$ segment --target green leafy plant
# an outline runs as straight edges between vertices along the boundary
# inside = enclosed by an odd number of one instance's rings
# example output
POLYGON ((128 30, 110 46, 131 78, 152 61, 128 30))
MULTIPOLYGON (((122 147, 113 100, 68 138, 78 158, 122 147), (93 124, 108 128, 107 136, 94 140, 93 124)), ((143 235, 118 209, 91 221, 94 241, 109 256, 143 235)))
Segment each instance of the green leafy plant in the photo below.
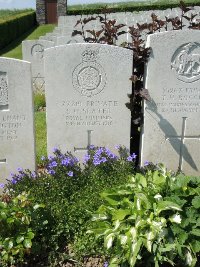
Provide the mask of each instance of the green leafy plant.
POLYGON ((33 218, 37 212, 37 210, 45 205, 37 204, 33 204, 32 200, 27 193, 24 192, 12 198, 7 195, 3 195, 0 204, 0 225, 1 223, 0 232, 0 262, 1 266, 9 266, 20 262, 24 262, 25 256, 31 254, 32 243, 34 239, 35 234, 32 228, 32 222, 33 218))
POLYGON ((12 178, 5 187, 5 191, 14 197, 22 191, 30 192, 30 196, 39 202, 45 204, 43 211, 43 220, 47 220, 48 224, 44 226, 40 225, 42 218, 38 218, 38 223, 41 227, 36 227, 36 222, 33 226, 33 229, 36 234, 35 239, 42 253, 33 251, 34 258, 49 258, 52 263, 52 258, 57 258, 60 253, 66 252, 66 247, 71 244, 76 240, 75 250, 80 257, 85 253, 89 254, 92 242, 85 238, 85 234, 88 222, 90 221, 91 215, 98 207, 102 202, 99 194, 104 190, 125 183, 127 178, 126 173, 131 174, 135 172, 135 154, 130 155, 126 149, 119 147, 119 155, 116 155, 107 148, 91 146, 84 157, 84 163, 81 168, 77 159, 70 153, 63 154, 59 149, 55 148, 53 154, 48 157, 42 157, 43 164, 39 172, 31 172, 27 170, 19 169, 17 174, 13 174, 12 178))
POLYGON ((99 237, 104 237, 104 244, 112 256, 109 266, 112 267, 120 265, 123 266, 153 266, 157 267, 166 262, 173 266, 178 263, 183 263, 179 266, 195 266, 200 248, 199 244, 199 233, 200 229, 198 216, 199 210, 199 197, 200 183, 197 179, 183 176, 175 176, 169 172, 160 164, 157 170, 148 170, 144 174, 138 173, 134 176, 130 177, 130 182, 126 185, 124 185, 119 188, 103 192, 101 196, 105 203, 98 210, 97 214, 93 215, 94 226, 87 233, 93 233, 99 237), (191 221, 191 213, 193 216, 191 221))

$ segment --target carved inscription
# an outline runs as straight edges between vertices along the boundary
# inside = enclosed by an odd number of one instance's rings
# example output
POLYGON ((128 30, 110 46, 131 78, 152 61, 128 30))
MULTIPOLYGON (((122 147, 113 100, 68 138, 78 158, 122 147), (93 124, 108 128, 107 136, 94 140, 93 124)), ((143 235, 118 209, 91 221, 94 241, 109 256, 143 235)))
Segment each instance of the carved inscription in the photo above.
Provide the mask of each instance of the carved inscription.
POLYGON ((31 55, 36 58, 38 59, 42 59, 44 55, 44 46, 40 44, 36 44, 32 46, 31 51, 31 55))
POLYGON ((91 97, 91 96, 99 94, 104 88, 106 83, 106 76, 105 72, 103 68, 100 64, 96 62, 98 54, 98 50, 94 50, 88 49, 82 54, 82 60, 83 62, 77 66, 74 70, 72 75, 72 79, 73 87, 83 96, 91 97))
POLYGON ((8 100, 8 83, 7 74, 4 72, 0 72, 0 110, 7 110, 8 108, 9 103, 8 100))
POLYGON ((105 101, 91 101, 87 100, 89 101, 63 101, 62 105, 65 107, 66 121, 66 125, 69 126, 112 126, 113 124, 113 114, 115 114, 119 108, 119 104, 118 101, 109 100, 105 101))
POLYGON ((0 141, 14 141, 18 139, 19 135, 19 131, 23 126, 26 119, 25 115, 21 115, 17 114, 19 115, 4 115, 1 117, 0 118, 0 141))
POLYGON ((171 67, 173 71, 174 70, 176 74, 178 79, 180 80, 188 83, 196 81, 200 79, 200 44, 195 42, 191 42, 183 45, 177 49, 172 57, 171 63, 171 67))
POLYGON ((156 103, 159 112, 166 113, 164 112, 171 113, 183 112, 190 113, 199 113, 200 111, 200 88, 191 88, 187 87, 189 88, 163 88, 162 94, 161 97, 162 97, 160 102, 156 103))

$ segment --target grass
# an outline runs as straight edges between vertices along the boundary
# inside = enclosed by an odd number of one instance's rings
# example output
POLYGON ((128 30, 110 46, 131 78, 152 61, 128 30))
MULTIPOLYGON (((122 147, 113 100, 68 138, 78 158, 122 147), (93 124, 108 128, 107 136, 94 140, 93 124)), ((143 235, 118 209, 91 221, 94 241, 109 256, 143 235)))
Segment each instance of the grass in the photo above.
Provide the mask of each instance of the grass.
POLYGON ((41 157, 47 155, 47 142, 46 135, 47 137, 46 122, 46 112, 35 112, 35 123, 36 141, 36 161, 39 166, 41 162, 41 157))
POLYGON ((50 24, 46 24, 48 25, 42 25, 38 27, 36 27, 27 32, 6 47, 4 49, 0 50, 0 56, 8 57, 11 58, 22 59, 22 46, 21 44, 23 40, 34 40, 39 39, 40 36, 44 35, 49 32, 52 32, 55 26, 56 25, 50 24))
MULTIPOLYGON (((145 1, 140 0, 136 2, 132 1, 121 2, 115 3, 113 0, 113 3, 106 3, 106 0, 105 1, 104 3, 84 4, 82 6, 81 4, 73 5, 69 5, 68 7, 68 11, 82 10, 95 9, 99 9, 105 6, 105 5, 109 8, 123 8, 121 9, 128 7, 141 7, 141 11, 143 6, 145 11, 146 8, 147 9, 153 5, 155 7, 156 5, 158 10, 159 8, 159 6, 166 5, 172 5, 177 4, 177 6, 180 2, 180 0, 159 0, 145 1)), ((184 3, 188 5, 200 5, 200 0, 184 0, 184 3)))

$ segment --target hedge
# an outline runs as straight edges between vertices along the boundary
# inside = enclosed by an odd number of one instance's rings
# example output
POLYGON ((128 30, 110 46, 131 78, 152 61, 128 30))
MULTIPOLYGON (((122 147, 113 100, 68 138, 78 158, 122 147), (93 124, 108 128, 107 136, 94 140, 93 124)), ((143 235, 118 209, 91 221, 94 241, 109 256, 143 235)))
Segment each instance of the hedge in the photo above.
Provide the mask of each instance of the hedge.
POLYGON ((13 16, 9 16, 7 20, 0 20, 0 49, 1 49, 13 41, 31 28, 35 25, 36 25, 36 16, 35 12, 27 12, 29 13, 25 13, 13 16))
MULTIPOLYGON (((135 12, 153 10, 165 10, 169 8, 176 8, 180 6, 180 4, 178 3, 146 3, 146 2, 142 4, 140 3, 134 5, 134 6, 124 5, 114 6, 116 7, 111 7, 108 4, 110 12, 114 13, 119 12, 135 12)), ((105 5, 100 7, 99 5, 97 6, 92 7, 92 4, 91 7, 89 6, 81 8, 77 7, 78 8, 73 7, 72 9, 68 8, 67 13, 67 15, 81 15, 98 14, 102 13, 102 8, 106 6, 105 5)), ((200 1, 197 0, 194 4, 189 3, 185 3, 186 6, 198 6, 200 5, 200 1)))

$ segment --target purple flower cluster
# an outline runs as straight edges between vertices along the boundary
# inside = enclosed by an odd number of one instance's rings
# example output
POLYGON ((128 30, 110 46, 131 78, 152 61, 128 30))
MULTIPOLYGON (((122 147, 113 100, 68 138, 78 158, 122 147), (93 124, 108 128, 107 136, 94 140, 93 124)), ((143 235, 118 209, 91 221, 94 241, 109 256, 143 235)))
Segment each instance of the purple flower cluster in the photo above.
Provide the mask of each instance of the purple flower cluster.
POLYGON ((127 161, 131 162, 132 161, 136 159, 137 156, 134 152, 133 154, 127 157, 127 161))
POLYGON ((90 146, 88 153, 84 156, 84 163, 88 163, 90 161, 96 166, 106 162, 109 160, 116 160, 119 158, 107 148, 102 147, 96 148, 94 146, 90 146))
MULTIPOLYGON (((67 174, 69 177, 73 177, 74 175, 74 171, 73 173, 72 169, 75 168, 77 163, 78 163, 78 159, 75 157, 69 154, 68 155, 64 154, 61 153, 59 149, 55 148, 53 149, 55 156, 49 156, 48 159, 46 167, 47 173, 51 175, 55 175, 56 174, 56 170, 61 167, 66 169, 67 167, 67 174)), ((45 158, 42 159, 45 160, 45 158)))
POLYGON ((18 168, 18 170, 17 168, 18 174, 11 173, 10 175, 12 180, 11 181, 12 184, 15 184, 21 180, 22 180, 23 177, 26 176, 26 175, 23 170, 22 168, 18 168))

